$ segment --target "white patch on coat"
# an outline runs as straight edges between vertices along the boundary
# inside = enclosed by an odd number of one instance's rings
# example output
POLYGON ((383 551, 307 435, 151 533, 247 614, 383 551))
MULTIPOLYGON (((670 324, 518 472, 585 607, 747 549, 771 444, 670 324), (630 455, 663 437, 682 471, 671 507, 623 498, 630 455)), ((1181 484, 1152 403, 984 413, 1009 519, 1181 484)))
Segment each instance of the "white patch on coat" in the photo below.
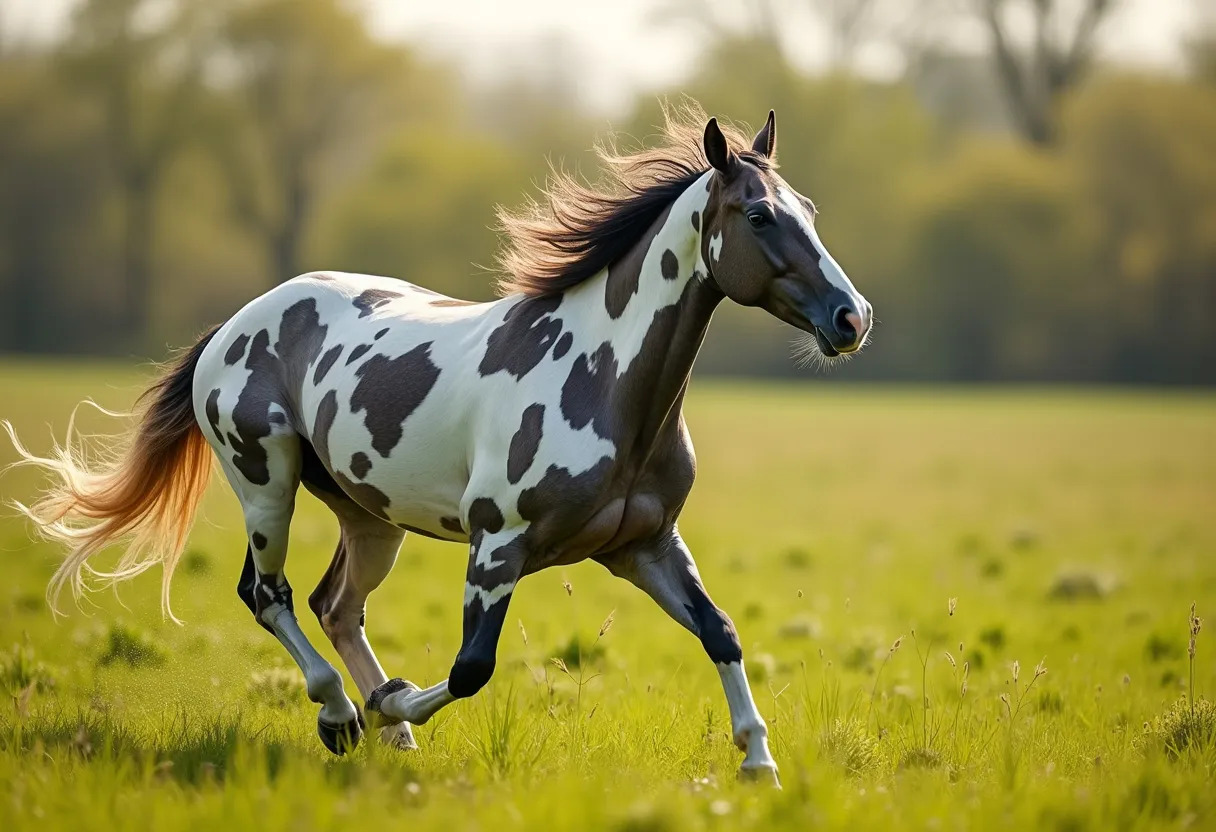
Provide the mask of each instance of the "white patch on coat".
POLYGON ((820 239, 814 226, 800 200, 789 188, 783 186, 778 188, 778 195, 780 203, 807 237, 820 257, 820 268, 830 284, 844 292, 859 311, 863 315, 866 304, 843 270, 830 254, 820 239))

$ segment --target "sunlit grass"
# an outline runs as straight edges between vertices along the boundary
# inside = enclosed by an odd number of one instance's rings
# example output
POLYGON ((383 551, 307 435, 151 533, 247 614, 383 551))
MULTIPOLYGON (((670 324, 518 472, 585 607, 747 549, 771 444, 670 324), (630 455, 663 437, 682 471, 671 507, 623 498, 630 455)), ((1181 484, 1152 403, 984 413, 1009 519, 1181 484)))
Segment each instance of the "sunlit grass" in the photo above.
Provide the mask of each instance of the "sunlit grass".
MULTIPOLYGON (((161 620, 158 576, 147 575, 56 624, 41 599, 55 556, 10 515, 0 520, 5 579, 0 588, 0 828, 334 829, 388 822, 419 829, 1002 828, 1202 828, 1216 813, 1211 701, 1216 695, 1216 649, 1202 626, 1190 657, 1192 601, 1200 618, 1216 607, 1216 398, 1187 394, 766 386, 696 382, 686 414, 699 452, 699 478, 680 525, 713 596, 735 618, 785 787, 780 794, 735 783, 739 759, 716 674, 697 643, 638 592, 592 563, 541 573, 521 583, 504 629, 495 679, 478 698, 454 705, 415 731, 421 750, 406 754, 368 742, 341 761, 328 756, 315 735, 315 711, 280 645, 254 623, 234 592, 244 550, 234 499, 215 483, 173 589, 183 628, 161 620)), ((465 549, 410 537, 391 577, 369 602, 368 636, 389 673, 426 685, 443 678, 459 644, 465 549)), ((35 450, 47 445, 46 421, 61 431, 72 403, 88 394, 118 409, 138 391, 139 375, 117 365, 0 365, 0 417, 10 418, 35 450)), ((307 595, 331 555, 336 527, 318 503, 301 496, 287 569, 299 599, 307 595)), ((28 497, 38 483, 24 470, 0 478, 3 497, 28 497)), ((323 653, 337 659, 303 604, 303 627, 323 653)), ((91 415, 85 429, 104 433, 115 424, 91 415)))

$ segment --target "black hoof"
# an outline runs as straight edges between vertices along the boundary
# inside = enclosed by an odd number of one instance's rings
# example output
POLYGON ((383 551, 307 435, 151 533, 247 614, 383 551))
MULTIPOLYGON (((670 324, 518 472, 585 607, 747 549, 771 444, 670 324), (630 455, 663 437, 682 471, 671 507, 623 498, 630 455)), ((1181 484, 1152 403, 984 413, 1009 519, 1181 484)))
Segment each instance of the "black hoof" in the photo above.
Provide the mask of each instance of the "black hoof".
POLYGON ((391 679, 374 689, 369 695, 365 704, 365 710, 374 728, 383 728, 398 724, 400 720, 394 720, 381 712, 380 707, 387 696, 410 688, 411 684, 398 677, 391 679))
POLYGON ((322 742, 329 751, 338 756, 342 756, 357 747, 363 735, 366 724, 362 713, 357 712, 355 719, 339 725, 330 724, 318 717, 318 734, 322 742))

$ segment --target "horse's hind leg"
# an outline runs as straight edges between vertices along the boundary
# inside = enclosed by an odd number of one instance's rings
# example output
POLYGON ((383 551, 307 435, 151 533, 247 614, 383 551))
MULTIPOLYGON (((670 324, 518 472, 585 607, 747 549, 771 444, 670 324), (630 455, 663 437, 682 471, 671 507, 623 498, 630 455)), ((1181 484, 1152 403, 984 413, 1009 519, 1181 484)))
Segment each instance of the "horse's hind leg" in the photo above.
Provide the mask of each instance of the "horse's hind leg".
POLYGON ((266 453, 265 466, 239 465, 224 459, 223 467, 241 502, 249 542, 245 565, 237 591, 259 622, 279 640, 303 672, 309 699, 322 705, 318 718, 318 732, 325 746, 335 754, 342 754, 356 745, 362 736, 362 715, 345 694, 340 673, 319 654, 301 630, 295 614, 291 588, 284 573, 289 527, 299 482, 301 458, 299 436, 280 429, 258 443, 266 453))
MULTIPOLYGON (((394 563, 405 532, 372 516, 353 504, 336 506, 333 500, 323 497, 339 517, 341 524, 341 536, 333 560, 321 581, 309 598, 309 606, 317 616, 324 631, 345 664, 365 701, 373 691, 389 680, 365 636, 366 598, 382 582, 394 563)), ((381 740, 403 750, 417 747, 408 722, 402 722, 381 729, 381 740)))

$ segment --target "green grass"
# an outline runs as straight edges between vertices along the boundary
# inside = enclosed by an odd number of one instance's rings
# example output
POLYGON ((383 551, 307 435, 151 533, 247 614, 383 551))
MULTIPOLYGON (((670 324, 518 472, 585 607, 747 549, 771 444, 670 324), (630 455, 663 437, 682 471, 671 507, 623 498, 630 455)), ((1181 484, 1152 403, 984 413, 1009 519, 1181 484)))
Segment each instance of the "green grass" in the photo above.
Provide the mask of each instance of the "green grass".
MULTIPOLYGON (((56 555, 7 512, 0 521, 0 686, 0 829, 343 829, 385 822, 420 830, 568 828, 631 830, 874 828, 1102 829, 1209 828, 1216 819, 1216 712, 1216 633, 1198 634, 1191 709, 1188 610, 1216 615, 1216 397, 1199 394, 925 389, 736 385, 701 381, 687 406, 701 473, 680 525, 715 599, 736 619, 785 787, 781 793, 738 783, 725 703, 714 670, 696 643, 635 590, 592 563, 541 573, 523 582, 512 604, 495 679, 477 698, 455 704, 416 732, 421 750, 407 755, 366 742, 350 759, 329 758, 314 733, 315 715, 284 652, 250 617, 233 592, 244 552, 234 498, 215 482, 172 594, 183 628, 160 619, 157 575, 149 574, 56 623, 41 600, 56 555), (614 625, 595 643, 603 621, 614 611, 614 625), (549 660, 566 659, 571 677, 549 660)), ((410 537, 392 575, 369 602, 368 635, 389 673, 426 685, 443 678, 459 644, 465 549, 410 537)), ((138 390, 142 376, 118 365, 0 364, 0 408, 36 451, 48 447, 47 422, 61 433, 72 403, 86 396, 119 408, 138 390)), ((301 496, 287 571, 302 598, 325 568, 337 528, 318 503, 301 496)), ((13 470, 0 479, 3 497, 29 497, 37 484, 30 471, 13 470)), ((306 609, 304 629, 328 657, 337 658, 306 609)), ((115 422, 87 413, 85 430, 112 432, 115 422)))

